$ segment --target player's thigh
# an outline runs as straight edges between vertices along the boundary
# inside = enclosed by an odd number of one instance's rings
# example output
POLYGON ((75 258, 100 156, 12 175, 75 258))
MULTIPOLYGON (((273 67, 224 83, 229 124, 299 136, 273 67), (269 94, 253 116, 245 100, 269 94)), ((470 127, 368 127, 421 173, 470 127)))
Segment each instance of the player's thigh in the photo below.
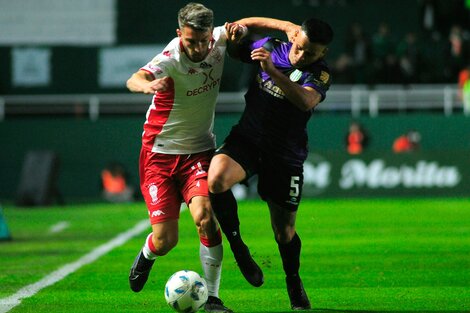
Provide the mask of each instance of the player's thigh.
POLYGON ((292 166, 285 164, 280 160, 267 159, 261 162, 258 180, 258 191, 263 200, 274 203, 288 211, 292 212, 297 211, 302 195, 303 181, 303 167, 292 166))
POLYGON ((170 172, 177 160, 174 156, 168 155, 164 155, 153 153, 147 151, 145 157, 141 155, 140 170, 141 176, 140 183, 141 191, 147 206, 151 223, 152 224, 162 223, 169 220, 177 220, 179 216, 180 205, 182 200, 175 178, 170 172))
POLYGON ((210 164, 208 177, 209 187, 212 192, 223 192, 231 188, 232 186, 246 178, 246 173, 242 166, 228 155, 224 154, 216 154, 213 158, 210 164))
POLYGON ((223 192, 227 190, 237 183, 242 182, 257 173, 259 156, 259 146, 253 143, 245 137, 239 134, 231 133, 226 139, 223 145, 217 149, 211 163, 209 173, 209 187, 212 192, 223 192))
POLYGON ((180 192, 184 200, 189 206, 193 197, 199 196, 208 197, 209 193, 208 191, 207 178, 210 161, 212 157, 212 151, 208 151, 201 153, 193 154, 185 156, 178 164, 178 170, 176 176, 180 186, 180 192))

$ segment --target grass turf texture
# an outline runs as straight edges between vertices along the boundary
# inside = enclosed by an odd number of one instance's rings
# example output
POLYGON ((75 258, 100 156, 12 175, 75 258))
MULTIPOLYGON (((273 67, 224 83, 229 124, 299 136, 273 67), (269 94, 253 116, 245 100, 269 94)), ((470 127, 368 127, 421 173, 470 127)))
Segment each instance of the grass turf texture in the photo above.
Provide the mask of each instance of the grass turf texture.
MULTIPOLYGON (((297 228, 302 241, 301 275, 315 312, 470 312, 470 201, 466 199, 425 200, 421 199, 376 199, 372 200, 304 200, 298 213, 297 228)), ((122 205, 102 204, 26 209, 4 206, 4 215, 13 238, 12 242, 0 242, 0 300, 14 293, 22 287, 35 282, 62 266, 75 260, 146 218, 144 203, 122 205), (69 221, 70 227, 59 233, 49 233, 48 228, 61 221, 69 221)), ((166 280, 173 272, 183 269, 191 269, 201 273, 198 255, 199 242, 188 211, 182 213, 180 221, 180 240, 178 246, 166 256, 157 260, 144 290, 137 294, 130 291, 127 279, 129 269, 146 236, 145 232, 92 263, 83 267, 63 280, 22 301, 12 312, 171 312, 164 300, 163 291, 166 280)), ((260 288, 252 287, 242 278, 226 243, 220 295, 226 305, 238 312, 290 312, 280 258, 270 229, 269 216, 265 203, 258 201, 241 201, 239 211, 242 224, 242 235, 265 273, 265 284, 260 288)))

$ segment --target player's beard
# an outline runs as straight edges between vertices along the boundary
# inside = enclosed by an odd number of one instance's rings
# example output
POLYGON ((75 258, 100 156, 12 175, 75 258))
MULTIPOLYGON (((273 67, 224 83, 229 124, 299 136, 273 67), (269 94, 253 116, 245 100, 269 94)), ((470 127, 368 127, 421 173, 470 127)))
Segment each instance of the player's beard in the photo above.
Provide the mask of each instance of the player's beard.
POLYGON ((189 59, 193 62, 199 62, 203 61, 206 57, 207 55, 207 50, 206 53, 189 53, 187 50, 186 53, 189 59))

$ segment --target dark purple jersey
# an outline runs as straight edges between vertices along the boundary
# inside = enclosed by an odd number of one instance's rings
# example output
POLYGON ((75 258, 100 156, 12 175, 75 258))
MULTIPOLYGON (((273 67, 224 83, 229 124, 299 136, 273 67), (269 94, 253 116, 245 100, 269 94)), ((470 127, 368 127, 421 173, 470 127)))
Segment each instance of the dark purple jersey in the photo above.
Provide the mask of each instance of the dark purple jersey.
MULTIPOLYGON (((286 161, 290 164, 296 166, 301 166, 307 157, 307 134, 306 125, 311 116, 313 110, 306 112, 300 110, 285 97, 284 93, 260 67, 256 79, 250 86, 245 96, 246 106, 239 123, 233 128, 233 132, 243 136, 254 143, 263 151, 286 161)), ((330 72, 328 66, 323 59, 305 68, 297 69, 291 65, 288 57, 292 44, 268 37, 242 45, 240 57, 243 62, 252 62, 250 55, 252 50, 262 47, 271 52, 271 56, 274 66, 295 82, 302 86, 310 86, 320 93, 323 102, 330 84, 330 72)))

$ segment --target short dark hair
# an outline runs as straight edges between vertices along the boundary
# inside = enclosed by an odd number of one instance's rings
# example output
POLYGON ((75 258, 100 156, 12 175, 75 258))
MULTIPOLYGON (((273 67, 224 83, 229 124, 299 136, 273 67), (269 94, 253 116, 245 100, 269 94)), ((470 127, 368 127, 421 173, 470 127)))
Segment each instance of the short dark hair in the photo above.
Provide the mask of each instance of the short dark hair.
POLYGON ((210 30, 213 26, 213 19, 214 15, 212 10, 199 3, 195 3, 191 2, 184 7, 179 10, 178 15, 178 23, 181 30, 184 26, 189 26, 196 30, 203 31, 210 30))
POLYGON ((315 43, 323 44, 324 45, 328 45, 333 39, 333 30, 329 24, 321 20, 315 18, 311 18, 306 20, 302 23, 301 29, 305 32, 310 42, 315 43))

